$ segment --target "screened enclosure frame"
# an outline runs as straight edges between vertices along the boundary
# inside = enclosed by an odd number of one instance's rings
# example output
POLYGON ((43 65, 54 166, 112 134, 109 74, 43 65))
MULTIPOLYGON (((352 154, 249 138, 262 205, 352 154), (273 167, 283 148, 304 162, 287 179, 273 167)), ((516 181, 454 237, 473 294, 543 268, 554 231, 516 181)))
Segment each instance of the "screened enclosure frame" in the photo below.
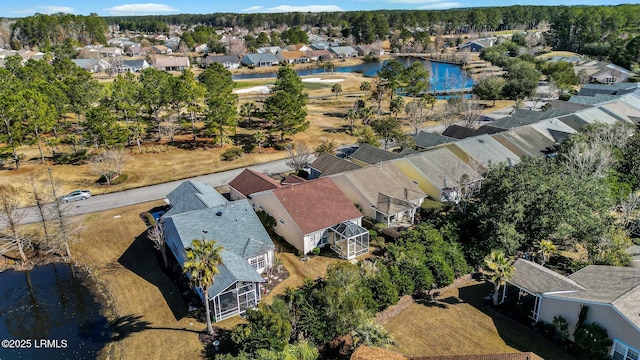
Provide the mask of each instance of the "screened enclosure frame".
POLYGON ((329 228, 328 241, 332 250, 336 252, 340 257, 349 260, 356 258, 358 256, 363 255, 369 252, 369 234, 368 230, 350 221, 347 221, 329 228))

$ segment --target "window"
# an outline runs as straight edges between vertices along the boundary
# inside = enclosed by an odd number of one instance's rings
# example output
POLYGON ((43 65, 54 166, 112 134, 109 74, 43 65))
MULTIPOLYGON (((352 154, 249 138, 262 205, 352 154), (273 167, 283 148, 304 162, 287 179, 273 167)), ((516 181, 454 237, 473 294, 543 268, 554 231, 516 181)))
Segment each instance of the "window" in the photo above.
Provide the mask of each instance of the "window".
POLYGON ((622 343, 615 339, 614 343, 612 356, 614 360, 640 360, 640 352, 622 343))
POLYGON ((250 264, 256 271, 259 269, 264 269, 265 267, 265 259, 264 255, 259 255, 261 256, 255 257, 250 259, 250 264))

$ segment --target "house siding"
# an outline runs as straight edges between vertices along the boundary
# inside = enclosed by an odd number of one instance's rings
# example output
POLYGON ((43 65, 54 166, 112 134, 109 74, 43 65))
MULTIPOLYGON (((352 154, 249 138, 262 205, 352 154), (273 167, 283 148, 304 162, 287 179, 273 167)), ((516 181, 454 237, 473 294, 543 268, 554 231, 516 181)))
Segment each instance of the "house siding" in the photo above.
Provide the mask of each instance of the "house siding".
POLYGON ((304 235, 293 220, 288 213, 280 203, 272 191, 266 191, 260 193, 252 194, 252 199, 249 201, 253 204, 256 211, 263 209, 269 213, 275 219, 276 223, 274 230, 277 234, 281 236, 290 244, 298 250, 306 253, 308 251, 305 247, 304 235), (283 224, 280 220, 284 220, 284 224, 283 224))
MULTIPOLYGON (((578 315, 580 311, 580 305, 589 305, 586 322, 589 323, 594 322, 607 329, 608 334, 611 339, 618 339, 630 346, 640 350, 640 332, 614 309, 612 306, 603 304, 587 304, 582 302, 557 298, 552 298, 543 296, 540 307, 540 315, 539 320, 543 321, 547 323, 552 323, 554 316, 560 315, 564 317, 569 324, 569 329, 574 329, 578 319, 578 315)), ((573 340, 573 336, 570 333, 570 339, 573 340)))
POLYGON ((247 197, 239 191, 234 188, 230 186, 230 200, 233 201, 244 199, 248 198, 247 197))

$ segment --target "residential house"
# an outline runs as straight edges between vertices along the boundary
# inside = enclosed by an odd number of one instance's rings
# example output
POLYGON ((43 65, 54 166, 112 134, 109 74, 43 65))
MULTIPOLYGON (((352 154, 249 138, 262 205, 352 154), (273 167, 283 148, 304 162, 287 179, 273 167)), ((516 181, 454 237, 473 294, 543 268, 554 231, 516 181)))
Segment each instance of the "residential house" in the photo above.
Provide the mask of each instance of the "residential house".
POLYGON ((576 133, 576 130, 565 124, 556 118, 543 120, 529 125, 527 125, 535 129, 556 143, 559 144, 563 143, 570 135, 576 133))
POLYGON ((333 54, 327 50, 313 50, 307 52, 307 57, 312 61, 326 61, 334 58, 333 54))
POLYGON ((502 145, 520 157, 537 157, 550 156, 557 153, 557 143, 540 132, 533 127, 529 125, 498 133, 498 134, 490 135, 502 145))
POLYGON ((296 51, 307 52, 313 50, 311 47, 305 44, 292 44, 285 47, 284 51, 296 51))
POLYGON ((135 57, 139 57, 148 55, 150 52, 150 48, 146 47, 147 48, 144 48, 140 46, 131 46, 127 49, 126 53, 128 56, 135 57))
POLYGON ((384 55, 385 53, 382 47, 378 45, 368 44, 364 45, 356 45, 355 49, 359 56, 368 56, 366 55, 379 56, 384 55))
POLYGON ((315 248, 329 245, 340 257, 350 260, 369 251, 369 235, 367 230, 361 227, 361 221, 362 215, 352 203, 328 177, 252 194, 250 200, 254 205, 255 209, 264 211, 275 219, 276 225, 273 230, 304 255, 310 252, 315 248))
POLYGON ((459 193, 464 189, 466 191, 474 191, 479 185, 482 178, 480 172, 483 170, 481 166, 472 166, 464 162, 448 149, 443 147, 396 159, 389 162, 402 173, 407 178, 418 185, 418 187, 428 195, 430 199, 441 202, 458 202, 463 194, 459 193))
POLYGON ((276 56, 280 62, 284 63, 295 64, 307 63, 310 60, 306 53, 301 51, 286 51, 276 54, 276 56))
POLYGON ((81 68, 87 71, 92 73, 96 73, 105 72, 106 70, 111 68, 111 64, 107 61, 103 59, 72 59, 72 62, 81 68))
POLYGON ((230 188, 230 200, 236 200, 250 198, 252 194, 259 192, 278 189, 282 187, 282 186, 279 182, 265 174, 260 173, 249 169, 245 169, 228 184, 230 188))
POLYGON ((43 52, 26 50, 19 50, 18 53, 23 59, 24 62, 31 59, 34 60, 39 60, 43 59, 45 54, 43 52))
POLYGON ((265 47, 258 47, 260 48, 256 49, 256 53, 261 54, 272 54, 274 55, 279 53, 283 51, 283 49, 277 46, 269 46, 265 47))
POLYGON ((358 53, 353 47, 349 46, 333 46, 328 49, 331 53, 333 53, 338 58, 353 58, 358 56, 358 53))
MULTIPOLYGON (((597 265, 590 265, 568 276, 561 275, 536 263, 519 258, 513 265, 515 269, 513 275, 508 284, 517 288, 519 301, 532 307, 530 318, 534 321, 553 322, 554 317, 561 316, 568 321, 569 329, 574 329, 582 306, 588 306, 586 323, 596 323, 606 329, 609 337, 613 340, 610 356, 615 359, 632 359, 640 353, 640 274, 640 268, 597 265)), ((571 340, 573 334, 568 334, 571 340)))
POLYGON ((150 52, 151 54, 162 55, 167 55, 172 54, 173 50, 168 47, 164 45, 155 45, 150 48, 150 52))
POLYGON ((456 142, 443 145, 449 149, 466 163, 469 164, 479 163, 485 168, 489 168, 490 165, 495 165, 501 163, 505 163, 510 166, 512 166, 520 162, 520 158, 515 154, 490 136, 486 134, 469 138, 456 142))
POLYGON ((154 67, 158 70, 165 71, 184 71, 185 69, 189 69, 190 65, 189 58, 187 57, 176 56, 174 57, 164 57, 155 59, 154 67))
POLYGON ((240 61, 238 57, 233 55, 222 55, 218 56, 212 55, 207 55, 201 59, 200 65, 206 68, 212 63, 220 63, 227 69, 236 69, 240 67, 240 61))
POLYGON ((361 166, 349 161, 330 154, 321 154, 309 165, 310 171, 308 178, 313 179, 323 176, 328 176, 360 168, 361 166))
POLYGON ((468 41, 463 44, 459 45, 459 51, 463 51, 478 52, 486 48, 492 47, 496 42, 496 38, 482 38, 479 39, 468 41))
POLYGON ((458 139, 442 135, 431 133, 425 131, 421 131, 413 137, 414 142, 417 148, 422 149, 427 149, 439 145, 457 141, 458 139))
POLYGON ((412 181, 389 162, 375 165, 338 174, 329 177, 340 189, 352 203, 356 204, 364 215, 389 226, 396 226, 413 223, 415 214, 427 195, 412 181))
POLYGON ((245 66, 263 67, 266 66, 275 66, 279 64, 279 59, 274 54, 268 53, 251 53, 244 56, 241 61, 241 64, 245 66))
POLYGON ((178 50, 179 48, 180 42, 180 38, 176 37, 171 37, 173 38, 168 39, 164 42, 164 46, 165 46, 174 52, 178 50))
POLYGON ((146 60, 121 60, 120 65, 119 72, 139 72, 151 66, 150 65, 146 60))
MULTIPOLYGON (((185 259, 185 249, 189 247, 194 239, 215 240, 217 245, 223 247, 221 255, 223 262, 218 268, 218 272, 215 276, 213 286, 209 288, 206 298, 209 302, 214 321, 219 321, 238 314, 243 314, 247 309, 255 307, 261 299, 260 283, 265 281, 260 274, 266 271, 273 263, 275 246, 248 201, 244 200, 230 202, 212 188, 196 181, 186 181, 166 196, 172 207, 161 219, 166 245, 179 264, 183 266, 185 259)), ((205 297, 201 290, 195 290, 204 302, 205 297)))
POLYGON ((114 58, 120 56, 122 56, 123 53, 121 48, 117 47, 103 47, 98 49, 97 48, 97 53, 101 56, 107 58, 114 58))
POLYGON ((593 107, 575 112, 571 114, 558 117, 558 119, 567 125, 578 131, 588 124, 603 123, 612 125, 621 122, 630 125, 634 125, 623 118, 609 111, 603 111, 603 109, 593 107))
POLYGON ((589 82, 593 83, 608 84, 612 84, 622 82, 626 82, 633 74, 633 72, 613 64, 607 64, 600 70, 594 73, 589 75, 589 82))
POLYGON ((207 44, 203 44, 196 46, 194 49, 195 52, 200 53, 208 53, 209 49, 207 44))
POLYGON ((364 167, 373 164, 394 159, 402 157, 400 155, 384 150, 377 147, 366 144, 362 144, 350 156, 350 160, 355 164, 364 167))

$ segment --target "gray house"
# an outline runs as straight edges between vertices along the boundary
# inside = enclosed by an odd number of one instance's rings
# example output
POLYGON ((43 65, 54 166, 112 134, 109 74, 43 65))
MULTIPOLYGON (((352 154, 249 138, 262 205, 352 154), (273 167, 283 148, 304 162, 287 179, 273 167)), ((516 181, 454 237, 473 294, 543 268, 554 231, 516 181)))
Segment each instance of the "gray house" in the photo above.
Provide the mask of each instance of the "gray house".
POLYGON ((563 316, 567 321, 570 329, 574 329, 577 322, 581 306, 588 306, 586 323, 594 322, 605 328, 613 342, 609 355, 614 359, 630 359, 637 358, 640 351, 640 273, 638 268, 597 265, 590 265, 568 276, 564 276, 533 262, 518 258, 513 265, 515 270, 508 284, 518 289, 517 294, 519 300, 522 304, 530 306, 531 310, 530 316, 533 321, 543 321, 551 324, 555 316, 563 316))
POLYGON ((241 64, 245 66, 263 67, 264 66, 274 66, 279 64, 279 59, 274 54, 268 53, 252 53, 244 56, 241 61, 241 64))
MULTIPOLYGON (((247 309, 255 307, 261 299, 260 283, 265 281, 260 274, 266 272, 273 264, 275 246, 247 200, 229 202, 213 188, 195 181, 186 181, 166 196, 171 208, 160 220, 163 226, 166 245, 177 261, 182 266, 185 260, 185 249, 189 247, 194 239, 215 240, 218 245, 223 247, 222 256, 223 263, 218 267, 219 271, 214 280, 214 284, 206 295, 206 300, 210 302, 213 318, 216 322, 238 314, 243 314, 247 309)), ((205 294, 196 289, 200 297, 205 301, 205 294)))
POLYGON ((333 46, 328 49, 331 53, 335 54, 336 57, 341 58, 350 58, 357 57, 358 53, 353 47, 349 46, 333 46))

